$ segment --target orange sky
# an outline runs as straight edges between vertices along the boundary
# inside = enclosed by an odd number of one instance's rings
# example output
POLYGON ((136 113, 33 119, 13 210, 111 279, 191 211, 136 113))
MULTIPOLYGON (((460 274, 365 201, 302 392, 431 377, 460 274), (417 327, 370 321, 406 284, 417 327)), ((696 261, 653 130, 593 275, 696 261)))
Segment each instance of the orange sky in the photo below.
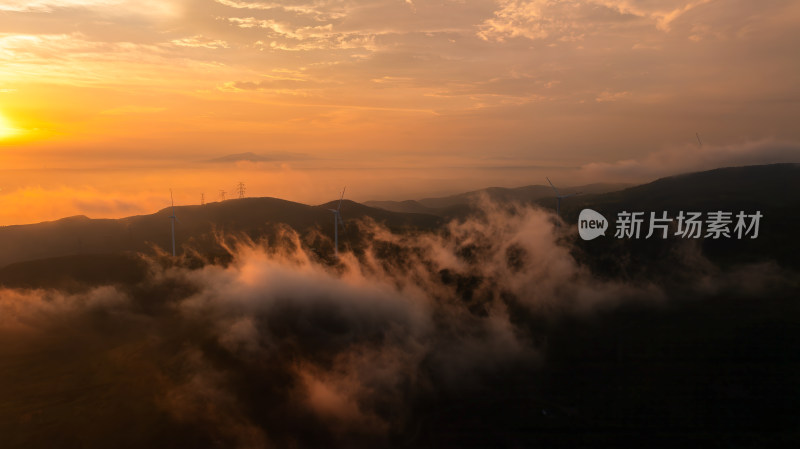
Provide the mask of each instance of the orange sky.
POLYGON ((105 218, 149 212, 166 206, 171 186, 179 203, 198 203, 202 191, 210 201, 242 180, 250 193, 315 203, 331 200, 345 183, 353 200, 419 198, 494 185, 511 186, 542 183, 546 174, 563 185, 603 181, 637 182, 677 172, 745 163, 800 161, 800 57, 800 3, 790 0, 531 0, 355 0, 246 1, 242 0, 0 0, 0 225, 38 221, 79 214, 105 218), (221 156, 252 151, 256 161, 208 162, 221 156))

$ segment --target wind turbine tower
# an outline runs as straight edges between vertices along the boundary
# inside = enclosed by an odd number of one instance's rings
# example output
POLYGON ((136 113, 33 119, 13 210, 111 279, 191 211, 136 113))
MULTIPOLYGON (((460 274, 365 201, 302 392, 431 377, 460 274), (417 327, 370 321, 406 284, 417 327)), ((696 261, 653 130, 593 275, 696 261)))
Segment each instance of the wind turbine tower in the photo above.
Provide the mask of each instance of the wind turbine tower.
POLYGON ((560 216, 560 208, 561 200, 572 196, 580 194, 581 192, 574 193, 565 195, 562 195, 548 178, 546 178, 553 189, 555 191, 557 200, 557 216, 561 217, 560 216))
POLYGON ((335 257, 339 258, 338 257, 338 227, 340 223, 343 228, 344 224, 340 214, 341 204, 342 206, 343 197, 345 193, 346 187, 344 187, 338 205, 337 209, 329 209, 334 215, 334 243, 335 257))

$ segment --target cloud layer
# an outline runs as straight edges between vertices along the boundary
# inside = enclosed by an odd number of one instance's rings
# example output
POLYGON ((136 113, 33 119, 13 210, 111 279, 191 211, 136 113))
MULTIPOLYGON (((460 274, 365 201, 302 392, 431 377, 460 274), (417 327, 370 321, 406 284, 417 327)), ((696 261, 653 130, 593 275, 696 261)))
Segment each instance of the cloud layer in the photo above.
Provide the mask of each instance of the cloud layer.
MULTIPOLYGON (((797 41, 795 22, 800 14, 793 2, 777 0, 764 3, 674 0, 639 2, 600 0, 436 2, 391 0, 269 2, 237 0, 179 0, 156 3, 54 0, 4 3, 0 41, 4 86, 10 112, 24 117, 23 99, 30 103, 53 87, 60 98, 88 97, 86 89, 101 89, 107 96, 79 104, 77 116, 46 107, 57 118, 23 117, 32 138, 47 130, 81 139, 116 136, 141 124, 142 117, 117 117, 119 129, 102 131, 96 115, 107 109, 165 111, 158 119, 168 121, 167 142, 188 138, 183 134, 210 124, 214 137, 243 123, 234 104, 245 105, 251 120, 277 125, 243 128, 281 142, 302 129, 314 128, 317 134, 299 149, 319 151, 337 141, 336 127, 345 127, 351 139, 372 138, 402 126, 428 139, 426 147, 448 153, 464 147, 458 133, 468 132, 474 143, 467 150, 485 152, 492 141, 507 155, 540 157, 561 138, 579 159, 592 153, 580 147, 598 141, 611 158, 650 140, 649 147, 681 140, 651 132, 666 125, 673 133, 684 132, 682 118, 719 131, 723 141, 760 138, 798 139, 798 135, 780 118, 796 106, 798 91, 789 74, 797 70, 795 58, 787 58, 797 41), (472 128, 481 121, 491 123, 496 135, 481 139, 486 130, 472 128), (646 118, 644 133, 624 123, 646 118), (596 117, 596 123, 582 122, 581 116, 596 117), (214 114, 214 122, 202 122, 207 114, 214 114), (131 104, 136 96, 148 104, 131 104), (609 136, 609 129, 628 131, 609 136)), ((407 149, 417 143, 406 137, 401 141, 407 149)))
MULTIPOLYGON (((228 239, 234 260, 229 264, 191 269, 151 262, 147 279, 137 285, 102 286, 75 293, 46 290, 0 290, 0 357, 16 363, 0 375, 5 406, 0 426, 9 441, 31 447, 54 439, 79 440, 90 447, 104 447, 118 440, 121 426, 137 430, 126 444, 215 446, 243 448, 288 447, 389 447, 413 436, 428 414, 421 406, 488 388, 503 390, 490 380, 501 373, 533 374, 547 352, 545 323, 568 315, 583 315, 627 300, 650 304, 670 299, 669 286, 598 279, 574 259, 551 215, 529 208, 506 209, 484 202, 480 216, 452 224, 442 234, 398 235, 367 221, 358 225, 372 243, 359 254, 346 253, 334 267, 320 263, 295 233, 287 231, 272 242, 258 243, 228 239), (62 401, 80 406, 81 413, 67 413, 62 401)), ((699 254, 694 254, 695 275, 682 284, 681 294, 710 295, 742 277, 713 271, 699 254)), ((764 265, 750 272, 747 284, 757 291, 791 285, 777 267, 764 265)))
POLYGON ((694 171, 708 170, 721 167, 757 165, 789 162, 800 163, 800 146, 795 143, 789 142, 761 141, 730 145, 702 145, 699 140, 697 144, 668 148, 653 152, 640 159, 623 160, 610 163, 592 163, 582 166, 580 170, 582 175, 589 179, 639 180, 669 176, 694 171))
MULTIPOLYGON (((139 176, 156 185, 175 185, 169 170, 229 154, 301 153, 313 161, 291 186, 275 182, 263 193, 308 202, 325 202, 328 184, 309 195, 307 179, 320 179, 319 170, 329 170, 332 186, 350 182, 354 192, 379 192, 359 199, 403 199, 453 193, 494 185, 510 187, 543 182, 544 176, 557 176, 566 184, 619 180, 580 178, 579 166, 645 160, 648 154, 693 143, 698 131, 712 148, 728 148, 747 142, 799 142, 797 73, 800 11, 793 0, 773 0, 769 2, 681 0, 636 2, 619 0, 337 1, 174 0, 161 2, 45 0, 3 2, 0 18, 0 118, 14 133, 0 136, 0 163, 12 173, 4 173, 4 192, 50 189, 86 190, 80 178, 91 178, 93 188, 135 198, 142 191, 127 180, 139 176), (121 167, 132 173, 124 182, 109 173, 121 167), (108 170, 104 177, 86 171, 97 167, 108 170), (12 170, 31 169, 22 176, 12 170)), ((51 213, 25 219, 0 209, 0 224, 56 218, 51 213)), ((256 168, 247 183, 272 177, 274 166, 256 168)), ((647 167, 628 164, 629 171, 642 167, 637 180, 652 179, 647 167)), ((197 173, 185 176, 198 199, 197 173)), ((709 167, 700 162, 681 166, 690 171, 709 167)), ((41 196, 41 202, 57 202, 57 195, 41 196)), ((67 215, 94 212, 88 208, 71 210, 67 215)))

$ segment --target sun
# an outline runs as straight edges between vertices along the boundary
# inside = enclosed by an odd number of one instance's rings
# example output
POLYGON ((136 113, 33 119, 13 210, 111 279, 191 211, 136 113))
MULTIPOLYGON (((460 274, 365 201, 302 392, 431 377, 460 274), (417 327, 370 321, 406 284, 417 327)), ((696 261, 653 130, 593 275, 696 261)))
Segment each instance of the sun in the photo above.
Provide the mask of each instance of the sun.
POLYGON ((10 121, 0 112, 0 139, 3 139, 11 137, 17 134, 19 130, 13 127, 10 121))

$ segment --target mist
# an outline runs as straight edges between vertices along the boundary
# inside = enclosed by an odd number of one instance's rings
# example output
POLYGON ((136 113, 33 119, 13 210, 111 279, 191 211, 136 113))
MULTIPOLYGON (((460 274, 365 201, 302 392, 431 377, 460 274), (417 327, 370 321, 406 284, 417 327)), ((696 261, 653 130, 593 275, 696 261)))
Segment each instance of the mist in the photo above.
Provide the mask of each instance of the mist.
POLYGON ((231 256, 229 264, 191 264, 192 253, 172 264, 162 256, 143 256, 149 275, 135 284, 94 286, 80 291, 8 289, 0 290, 0 432, 12 447, 233 447, 237 448, 390 447, 462 447, 468 440, 481 447, 525 447, 551 427, 587 419, 590 407, 579 410, 547 390, 551 356, 560 336, 578 321, 593 329, 601 318, 625 305, 657 314, 672 304, 694 303, 739 291, 738 300, 750 301, 798 290, 795 274, 769 262, 723 271, 692 247, 680 247, 680 289, 675 283, 599 277, 577 259, 573 231, 550 213, 528 206, 494 204, 483 198, 477 215, 450 223, 437 233, 395 233, 371 220, 358 221, 359 250, 342 252, 339 261, 326 261, 309 248, 306 236, 284 227, 274 238, 254 241, 238 235, 218 237, 231 256), (538 430, 515 428, 522 418, 534 423, 538 430))

